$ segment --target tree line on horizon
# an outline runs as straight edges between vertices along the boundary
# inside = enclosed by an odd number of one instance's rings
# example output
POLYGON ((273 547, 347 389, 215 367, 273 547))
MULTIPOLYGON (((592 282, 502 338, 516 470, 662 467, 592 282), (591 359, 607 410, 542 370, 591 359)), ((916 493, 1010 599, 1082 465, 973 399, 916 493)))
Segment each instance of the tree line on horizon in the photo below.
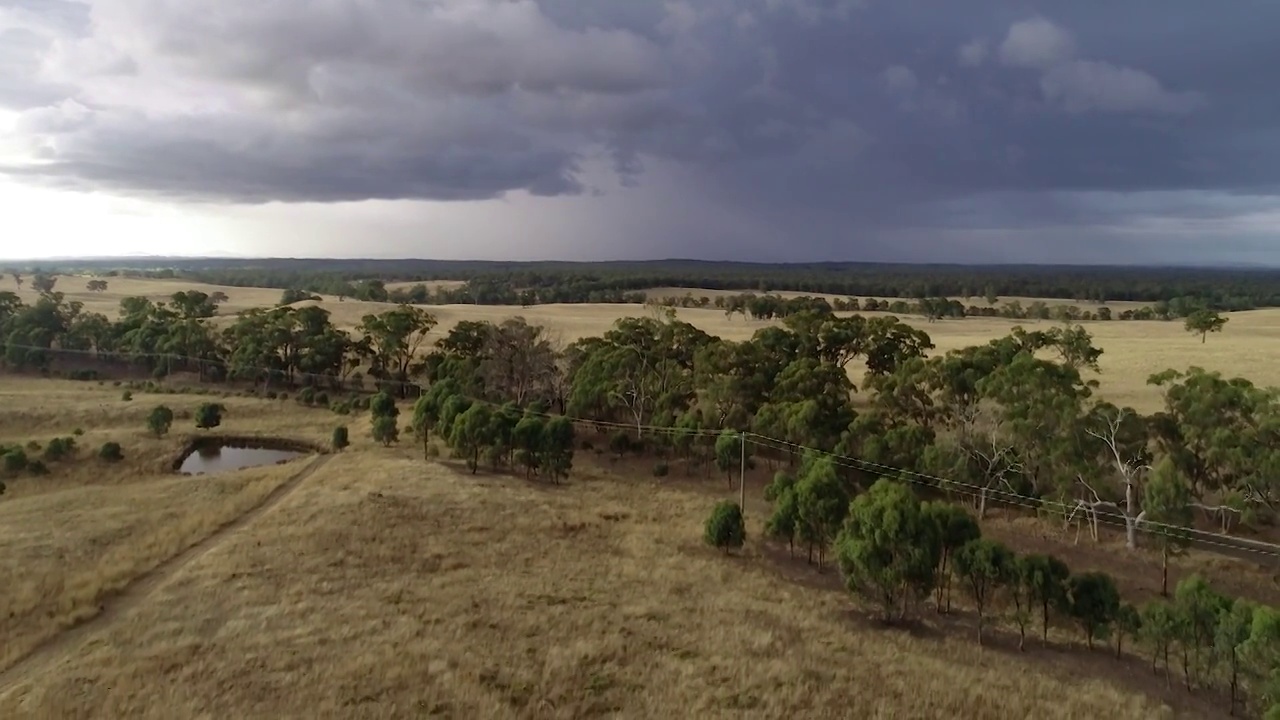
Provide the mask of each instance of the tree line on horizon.
POLYGON ((361 299, 386 300, 377 288, 390 282, 465 281, 464 286, 427 294, 419 303, 454 302, 502 305, 599 302, 644 302, 638 293, 654 287, 690 287, 759 293, 794 292, 901 299, 1000 297, 1062 298, 1095 305, 1108 302, 1181 303, 1222 312, 1280 306, 1280 270, 1201 268, 1037 266, 986 266, 843 263, 767 264, 685 261, 580 263, 566 262, 482 262, 478 261, 297 259, 253 260, 163 259, 164 267, 115 260, 51 263, 25 269, 26 273, 84 271, 100 274, 167 279, 181 278, 218 285, 289 289, 361 299))

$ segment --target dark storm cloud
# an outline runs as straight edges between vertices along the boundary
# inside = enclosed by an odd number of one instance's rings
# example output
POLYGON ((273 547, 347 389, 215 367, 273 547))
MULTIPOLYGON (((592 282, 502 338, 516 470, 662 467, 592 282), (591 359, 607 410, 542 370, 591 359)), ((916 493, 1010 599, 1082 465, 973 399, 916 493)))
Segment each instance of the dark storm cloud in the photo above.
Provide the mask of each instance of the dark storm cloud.
POLYGON ((1236 0, 1228 13, 1197 0, 1131 0, 1117 4, 899 0, 388 0, 380 3, 224 0, 199 13, 180 0, 23 0, 0 12, 0 105, 26 111, 17 125, 34 161, 5 160, 0 170, 31 183, 230 202, 361 200, 371 198, 482 199, 521 189, 540 195, 583 193, 582 167, 591 158, 603 159, 628 186, 645 180, 646 157, 691 167, 708 197, 783 226, 802 217, 822 243, 837 241, 840 227, 1004 226, 1187 212, 1211 219, 1233 205, 1217 194, 1241 194, 1249 208, 1268 203, 1280 179, 1280 102, 1268 69, 1280 66, 1280 3, 1236 0), (1184 201, 1163 203, 1125 199, 1131 193, 1171 193, 1184 201))

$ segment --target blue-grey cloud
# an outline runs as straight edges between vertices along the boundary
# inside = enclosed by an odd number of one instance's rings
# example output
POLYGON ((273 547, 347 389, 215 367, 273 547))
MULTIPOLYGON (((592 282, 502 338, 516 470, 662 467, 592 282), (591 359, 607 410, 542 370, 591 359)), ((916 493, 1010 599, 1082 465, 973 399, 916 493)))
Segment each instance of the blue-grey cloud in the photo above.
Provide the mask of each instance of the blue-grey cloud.
POLYGON ((1133 0, 1117 5, 981 0, 960 4, 905 0, 390 0, 379 3, 225 0, 203 13, 178 0, 19 0, 0 7, 0 107, 20 113, 13 139, 28 152, 0 160, 0 172, 32 184, 209 202, 247 203, 384 199, 481 200, 520 190, 539 196, 590 195, 585 164, 602 157, 629 193, 657 162, 682 166, 708 201, 758 219, 762 234, 802 227, 819 255, 862 236, 958 229, 1122 225, 1153 217, 1216 219, 1274 208, 1280 180, 1280 98, 1271 87, 1267 69, 1280 66, 1280 5, 1264 0, 1238 0, 1229 14, 1192 0, 1133 0))

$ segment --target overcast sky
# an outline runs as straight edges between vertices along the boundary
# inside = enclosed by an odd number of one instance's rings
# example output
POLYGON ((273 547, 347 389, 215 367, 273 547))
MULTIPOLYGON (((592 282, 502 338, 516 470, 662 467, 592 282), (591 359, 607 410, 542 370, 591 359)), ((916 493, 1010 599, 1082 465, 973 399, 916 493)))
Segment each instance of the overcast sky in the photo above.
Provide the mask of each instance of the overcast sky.
POLYGON ((908 0, 131 0, 0 0, 0 258, 132 253, 584 260, 695 257, 711 259, 1023 262, 1280 262, 1280 40, 1280 1, 1128 0, 1119 3, 908 0))

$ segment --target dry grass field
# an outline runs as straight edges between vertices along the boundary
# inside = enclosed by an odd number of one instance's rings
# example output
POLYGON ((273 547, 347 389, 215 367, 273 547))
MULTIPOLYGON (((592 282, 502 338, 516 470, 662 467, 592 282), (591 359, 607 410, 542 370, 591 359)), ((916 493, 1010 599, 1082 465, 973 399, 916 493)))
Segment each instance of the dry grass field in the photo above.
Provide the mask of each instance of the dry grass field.
MULTIPOLYGON (((272 435, 321 445, 336 424, 349 424, 353 445, 343 453, 209 476, 177 477, 171 465, 197 433, 190 414, 207 396, 135 392, 129 402, 113 385, 0 375, 0 443, 42 442, 78 431, 79 457, 53 465, 50 477, 14 479, 0 502, 0 717, 452 717, 456 718, 699 717, 1216 717, 1221 699, 1169 688, 1139 657, 1117 661, 1103 648, 1088 654, 1071 627, 1054 628, 1048 649, 1031 640, 1023 653, 1006 627, 984 649, 974 644, 968 611, 908 632, 882 628, 841 587, 836 573, 820 574, 762 541, 764 466, 748 478, 748 546, 728 558, 701 545, 701 526, 713 501, 727 492, 722 478, 650 477, 651 460, 622 461, 580 450, 569 483, 553 488, 505 475, 459 471, 450 461, 427 463, 410 439, 388 450, 370 441, 368 419, 249 397, 218 398, 229 410, 216 435, 272 435), (162 402, 178 413, 170 436, 157 440, 143 431, 146 412, 162 402), (95 457, 103 441, 121 442, 126 459, 113 465, 95 457)), ((1196 364, 1280 385, 1269 359, 1280 346, 1280 311, 1235 313, 1224 334, 1202 345, 1174 323, 1095 323, 1089 327, 1103 348, 1103 394, 1149 410, 1157 396, 1141 384, 1150 371, 1196 364)), ((1104 569, 1116 575, 1127 598, 1141 602, 1159 587, 1158 558, 1124 552, 1111 537, 1096 545, 1029 518, 1002 517, 998 511, 983 531, 1020 549, 1056 552, 1077 570, 1104 569)), ((648 313, 640 306, 572 305, 519 308, 433 306, 444 330, 460 319, 500 319, 516 314, 552 329, 564 341, 604 331, 619 315, 648 313)), ((1175 567, 1174 578, 1198 569, 1225 591, 1280 603, 1273 570, 1193 551, 1175 567)), ((970 319, 922 324, 942 350, 995 338, 1015 323, 970 319)), ((93 310, 111 313, 124 295, 162 298, 191 284, 121 280, 106 293, 80 295, 93 310)), ((681 317, 725 338, 744 338, 762 325, 713 310, 682 310, 681 317)), ((277 301, 278 290, 199 287, 228 293, 228 311, 277 301)), ((337 322, 350 327, 385 305, 325 299, 337 322)))
MULTIPOLYGON (((1167 692, 1140 661, 1117 663, 1100 650, 1093 658, 1059 648, 1020 654, 1003 646, 979 649, 967 633, 885 631, 859 611, 829 573, 821 577, 753 540, 742 556, 726 558, 700 543, 701 521, 723 485, 681 478, 659 481, 584 452, 569 483, 555 488, 423 461, 412 443, 386 450, 368 440, 367 420, 352 419, 353 447, 331 457, 253 521, 217 532, 314 461, 193 478, 164 471, 184 442, 190 422, 176 421, 173 437, 156 440, 141 432, 143 409, 163 401, 181 413, 203 397, 140 394, 127 404, 110 385, 10 378, 0 383, 6 439, 42 438, 82 421, 84 445, 110 437, 126 445, 126 465, 105 467, 86 455, 50 478, 16 480, 0 505, 1 636, 0 717, 495 717, 937 717, 1153 717, 1210 715, 1208 700, 1167 692), (12 411, 35 394, 45 398, 38 411, 12 411), (179 562, 164 562, 196 544, 179 562)), ((338 419, 327 411, 250 398, 229 398, 225 434, 261 432, 320 442, 338 419)), ((749 504, 750 533, 758 539, 762 514, 749 504)))

